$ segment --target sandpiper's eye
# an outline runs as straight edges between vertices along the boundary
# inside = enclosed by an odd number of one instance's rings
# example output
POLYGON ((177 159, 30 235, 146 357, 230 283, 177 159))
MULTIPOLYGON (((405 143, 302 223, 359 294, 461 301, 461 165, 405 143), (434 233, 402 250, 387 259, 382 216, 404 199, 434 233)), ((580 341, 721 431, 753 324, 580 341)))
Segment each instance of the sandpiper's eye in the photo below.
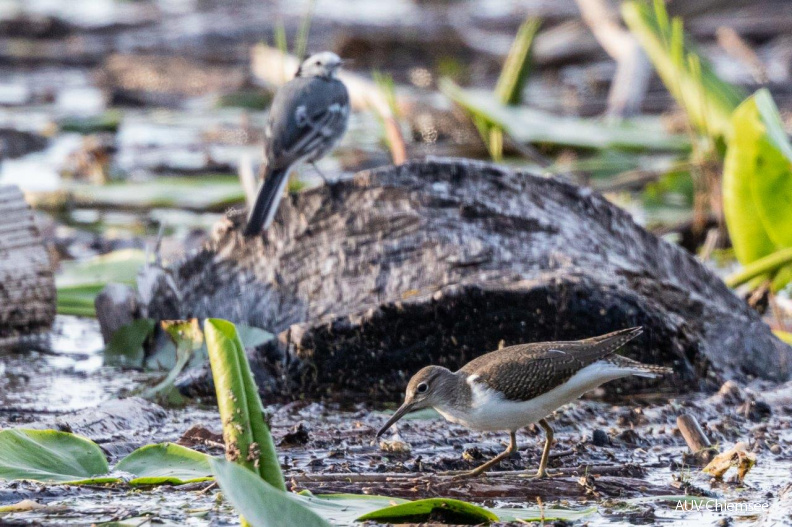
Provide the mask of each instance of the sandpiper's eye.
POLYGON ((321 66, 321 63, 318 59, 315 63, 315 65, 319 66, 320 64, 321 66))
POLYGON ((425 393, 428 389, 428 385, 425 383, 421 383, 417 386, 416 391, 418 393, 425 393))

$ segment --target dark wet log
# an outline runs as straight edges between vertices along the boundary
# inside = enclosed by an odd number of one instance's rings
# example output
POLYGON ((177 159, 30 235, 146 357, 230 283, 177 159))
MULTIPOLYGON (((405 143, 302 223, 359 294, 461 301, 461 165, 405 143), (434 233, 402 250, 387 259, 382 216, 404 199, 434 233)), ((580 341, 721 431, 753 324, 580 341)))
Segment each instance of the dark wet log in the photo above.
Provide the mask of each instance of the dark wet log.
POLYGON ((33 214, 22 193, 17 186, 0 186, 0 347, 16 344, 21 337, 48 330, 54 321, 55 313, 55 285, 49 256, 36 225, 33 214))
MULTIPOLYGON (((276 380, 286 366, 290 382, 275 394, 365 394, 374 398, 400 400, 406 377, 430 362, 455 368, 500 344, 575 339, 642 324, 647 332, 623 352, 644 362, 674 366, 675 377, 661 381, 667 391, 715 389, 727 378, 744 379, 755 376, 778 380, 789 378, 792 349, 775 338, 760 317, 689 253, 652 235, 633 222, 631 216, 592 191, 557 180, 507 170, 490 164, 461 160, 435 160, 363 172, 352 178, 283 199, 273 227, 261 238, 245 240, 240 233, 245 216, 238 213, 218 224, 204 249, 169 270, 178 303, 166 309, 156 303, 162 295, 152 292, 148 313, 156 318, 220 316, 280 333, 282 363, 272 365, 276 380)), ((627 387, 622 382, 605 385, 612 392, 627 387)))

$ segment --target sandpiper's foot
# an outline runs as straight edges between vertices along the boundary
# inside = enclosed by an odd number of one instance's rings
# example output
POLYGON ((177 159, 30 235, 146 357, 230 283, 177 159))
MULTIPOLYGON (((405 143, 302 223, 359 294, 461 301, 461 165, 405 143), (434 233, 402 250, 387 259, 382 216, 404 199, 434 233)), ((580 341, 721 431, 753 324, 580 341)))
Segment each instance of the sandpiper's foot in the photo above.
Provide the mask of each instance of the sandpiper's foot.
POLYGON ((537 471, 536 473, 530 474, 529 473, 521 474, 517 477, 519 477, 534 479, 542 479, 554 477, 560 475, 560 473, 556 473, 545 470, 541 471, 537 471))

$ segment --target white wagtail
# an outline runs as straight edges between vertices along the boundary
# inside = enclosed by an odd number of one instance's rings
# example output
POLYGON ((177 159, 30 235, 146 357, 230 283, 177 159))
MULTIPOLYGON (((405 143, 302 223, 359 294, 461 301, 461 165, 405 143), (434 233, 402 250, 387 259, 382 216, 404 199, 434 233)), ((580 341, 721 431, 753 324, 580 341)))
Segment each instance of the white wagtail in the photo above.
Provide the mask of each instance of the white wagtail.
POLYGON ((272 103, 265 131, 266 142, 262 184, 255 203, 249 215, 247 224, 244 232, 245 236, 256 235, 271 224, 286 186, 290 169, 298 163, 305 162, 313 164, 334 148, 343 136, 347 128, 350 106, 348 92, 343 83, 337 79, 337 72, 343 61, 333 52, 323 52, 308 57, 300 66, 294 79, 282 86, 277 92, 272 103))

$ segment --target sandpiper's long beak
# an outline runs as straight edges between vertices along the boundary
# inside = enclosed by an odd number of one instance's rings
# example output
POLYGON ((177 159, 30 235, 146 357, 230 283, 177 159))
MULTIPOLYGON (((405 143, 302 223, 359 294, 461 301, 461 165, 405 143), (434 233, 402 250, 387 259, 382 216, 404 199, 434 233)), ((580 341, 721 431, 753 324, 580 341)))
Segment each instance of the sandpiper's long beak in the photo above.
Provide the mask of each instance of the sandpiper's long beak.
POLYGON ((378 432, 376 437, 377 439, 386 431, 396 422, 403 416, 413 410, 415 404, 411 402, 409 403, 405 403, 397 409, 397 410, 393 415, 386 423, 378 432))

